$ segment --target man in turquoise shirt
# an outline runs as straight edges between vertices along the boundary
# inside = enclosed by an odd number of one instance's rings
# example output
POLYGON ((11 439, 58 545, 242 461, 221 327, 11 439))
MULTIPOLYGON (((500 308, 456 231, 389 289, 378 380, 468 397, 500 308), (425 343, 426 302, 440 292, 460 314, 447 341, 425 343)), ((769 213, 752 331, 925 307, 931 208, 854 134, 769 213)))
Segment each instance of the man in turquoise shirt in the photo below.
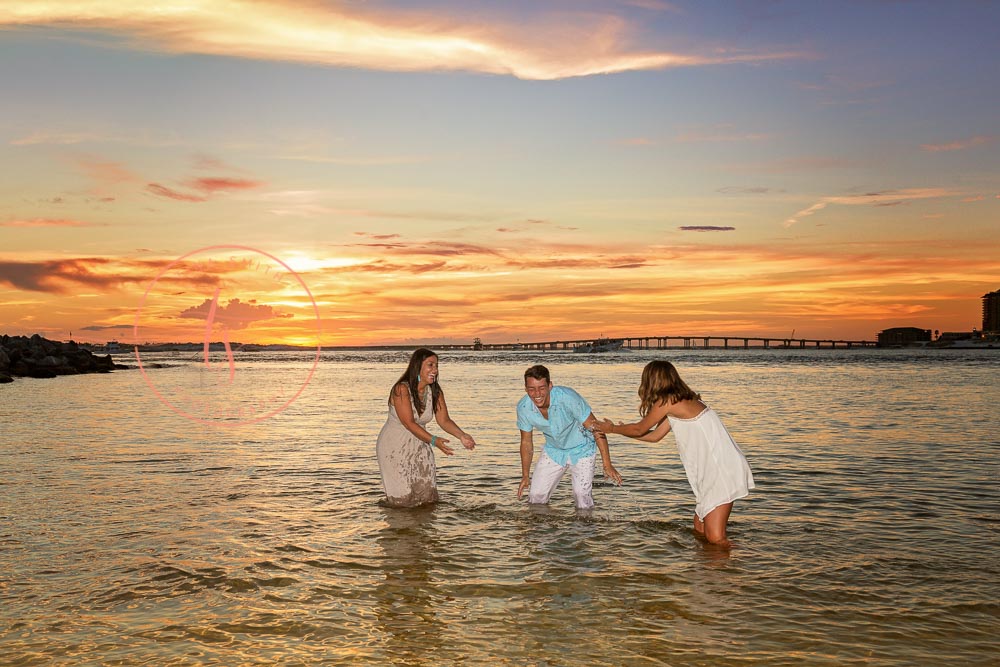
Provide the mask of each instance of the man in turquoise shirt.
POLYGON ((529 475, 533 452, 533 430, 537 429, 545 435, 545 446, 530 478, 529 503, 545 505, 567 469, 571 471, 572 487, 577 509, 589 509, 593 507, 592 484, 597 450, 600 450, 605 475, 617 484, 621 483, 621 477, 611 463, 607 439, 602 433, 595 434, 588 428, 596 421, 589 405, 577 392, 567 387, 552 385, 548 369, 540 364, 527 369, 524 375, 526 395, 517 404, 517 419, 521 442, 520 449, 522 476, 517 495, 520 500, 525 488, 529 486, 529 475))

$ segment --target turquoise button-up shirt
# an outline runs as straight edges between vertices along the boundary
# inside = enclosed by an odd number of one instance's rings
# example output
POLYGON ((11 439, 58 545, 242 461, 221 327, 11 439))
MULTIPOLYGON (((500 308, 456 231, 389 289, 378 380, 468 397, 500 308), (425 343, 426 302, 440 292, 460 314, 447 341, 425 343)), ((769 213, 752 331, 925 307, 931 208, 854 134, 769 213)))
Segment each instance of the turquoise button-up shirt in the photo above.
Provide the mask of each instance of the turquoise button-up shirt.
POLYGON ((567 387, 553 386, 550 392, 550 403, 547 420, 527 394, 517 403, 517 424, 521 431, 530 432, 534 429, 541 431, 545 437, 544 452, 556 463, 560 465, 574 464, 580 459, 596 454, 596 444, 593 434, 583 426, 583 422, 590 416, 592 410, 588 403, 575 391, 567 387))

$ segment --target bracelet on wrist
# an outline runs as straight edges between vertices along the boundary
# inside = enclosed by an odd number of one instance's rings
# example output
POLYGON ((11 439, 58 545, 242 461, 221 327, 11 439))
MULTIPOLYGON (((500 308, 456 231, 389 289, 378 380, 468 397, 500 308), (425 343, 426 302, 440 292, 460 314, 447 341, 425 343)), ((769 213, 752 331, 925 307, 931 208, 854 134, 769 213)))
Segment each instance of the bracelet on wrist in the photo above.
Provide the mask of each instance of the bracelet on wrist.
POLYGON ((437 446, 436 445, 437 436, 433 435, 431 435, 431 439, 429 444, 433 447, 437 446))

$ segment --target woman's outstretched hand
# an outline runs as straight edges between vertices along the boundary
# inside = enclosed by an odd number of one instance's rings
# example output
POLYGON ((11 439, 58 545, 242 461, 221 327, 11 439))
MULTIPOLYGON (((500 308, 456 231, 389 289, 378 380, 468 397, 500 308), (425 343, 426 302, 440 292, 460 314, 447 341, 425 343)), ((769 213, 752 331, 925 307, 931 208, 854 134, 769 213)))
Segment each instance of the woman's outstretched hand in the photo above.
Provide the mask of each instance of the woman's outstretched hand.
POLYGON ((469 450, 474 450, 476 443, 473 437, 465 433, 463 433, 460 439, 461 442, 464 447, 469 450))
POLYGON ((594 427, 594 429, 606 434, 612 433, 614 425, 613 421, 605 418, 606 419, 596 420, 594 427))
POLYGON ((454 450, 446 445, 450 442, 448 439, 441 437, 436 437, 435 442, 435 446, 439 448, 444 454, 449 456, 453 454, 454 450))
POLYGON ((583 427, 591 431, 596 435, 604 432, 601 428, 602 423, 609 421, 599 419, 595 416, 592 416, 583 422, 583 427))

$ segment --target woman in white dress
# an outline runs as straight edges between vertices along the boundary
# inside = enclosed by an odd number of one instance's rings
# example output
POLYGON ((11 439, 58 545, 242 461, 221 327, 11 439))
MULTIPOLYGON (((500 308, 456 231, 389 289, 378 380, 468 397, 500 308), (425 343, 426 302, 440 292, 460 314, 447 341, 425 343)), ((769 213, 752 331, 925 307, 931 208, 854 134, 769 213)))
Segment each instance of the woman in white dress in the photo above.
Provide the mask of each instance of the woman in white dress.
POLYGON ((439 385, 438 356, 429 349, 421 348, 413 352, 406 370, 393 386, 388 401, 388 418, 378 437, 376 452, 388 505, 396 507, 412 507, 438 501, 433 447, 437 447, 446 455, 454 454, 448 439, 430 434, 425 428, 433 416, 442 430, 458 438, 465 448, 471 450, 475 447, 475 440, 467 434, 450 418, 442 389, 439 385))
POLYGON ((747 460, 715 412, 680 377, 676 369, 670 362, 659 360, 649 363, 643 370, 639 391, 641 420, 631 424, 615 424, 608 420, 598 421, 597 428, 605 433, 616 433, 649 442, 657 442, 673 429, 681 459, 696 499, 694 530, 711 543, 729 548, 726 529, 734 500, 745 497, 754 486, 753 476, 747 460))

